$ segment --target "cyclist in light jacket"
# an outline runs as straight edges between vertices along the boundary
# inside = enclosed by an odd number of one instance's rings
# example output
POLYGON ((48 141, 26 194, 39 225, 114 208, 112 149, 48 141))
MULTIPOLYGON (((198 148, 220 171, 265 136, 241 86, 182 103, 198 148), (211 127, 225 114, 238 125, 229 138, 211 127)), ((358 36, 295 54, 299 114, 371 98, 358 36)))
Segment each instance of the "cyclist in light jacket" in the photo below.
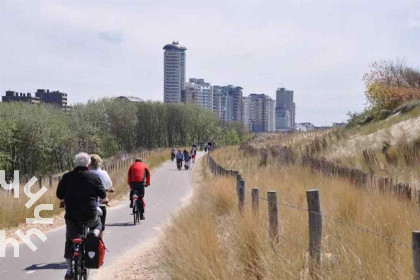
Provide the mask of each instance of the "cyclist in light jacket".
MULTIPOLYGON (((91 154, 90 157, 91 158, 91 162, 89 166, 89 170, 94 173, 97 174, 101 181, 104 187, 107 192, 114 192, 113 187, 112 189, 113 184, 109 175, 106 171, 101 169, 102 160, 99 155, 95 154, 91 154)), ((100 199, 98 199, 98 207, 101 209, 102 213, 101 217, 102 229, 100 233, 100 238, 103 238, 103 233, 105 229, 105 223, 107 211, 106 209, 106 205, 102 203, 100 199)))

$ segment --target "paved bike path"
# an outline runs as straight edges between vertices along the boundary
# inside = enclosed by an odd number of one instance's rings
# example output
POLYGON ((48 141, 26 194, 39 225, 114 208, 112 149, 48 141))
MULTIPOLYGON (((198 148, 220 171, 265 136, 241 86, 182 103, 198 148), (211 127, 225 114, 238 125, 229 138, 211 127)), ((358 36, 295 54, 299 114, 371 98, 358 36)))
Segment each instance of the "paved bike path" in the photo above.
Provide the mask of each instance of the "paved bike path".
MULTIPOLYGON (((129 201, 125 201, 114 207, 108 209, 105 235, 104 240, 109 251, 106 255, 104 266, 112 265, 123 254, 158 234, 157 228, 166 222, 172 213, 178 209, 191 192, 190 171, 178 171, 174 162, 166 162, 152 174, 151 186, 146 189, 146 220, 135 226, 133 224, 133 218, 130 214, 129 201)), ((64 279, 66 268, 63 257, 64 247, 65 228, 61 227, 46 234, 47 239, 44 243, 36 237, 31 239, 38 248, 34 253, 26 244, 20 244, 20 258, 13 258, 13 249, 10 245, 6 250, 6 258, 0 258, 0 279, 20 279, 47 280, 64 279)), ((91 270, 90 278, 95 275, 95 271, 91 270)), ((198 153, 197 158, 204 154, 198 153)))

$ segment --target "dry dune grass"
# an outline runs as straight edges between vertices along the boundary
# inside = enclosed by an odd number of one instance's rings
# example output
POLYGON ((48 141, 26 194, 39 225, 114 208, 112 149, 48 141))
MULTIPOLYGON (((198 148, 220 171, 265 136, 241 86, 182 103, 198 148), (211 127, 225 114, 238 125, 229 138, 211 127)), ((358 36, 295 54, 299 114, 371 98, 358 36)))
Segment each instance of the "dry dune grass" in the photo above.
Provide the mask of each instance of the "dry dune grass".
POLYGON ((258 168, 259 159, 251 156, 246 157, 235 146, 216 150, 212 155, 226 168, 239 170, 246 181, 246 207, 243 214, 238 214, 236 198, 235 181, 230 178, 205 177, 190 207, 182 210, 166 233, 163 246, 166 256, 167 269, 173 279, 309 279, 307 268, 308 220, 305 190, 315 188, 320 190, 321 206, 324 215, 322 249, 323 266, 319 273, 319 279, 413 279, 412 266, 411 232, 420 228, 418 208, 413 204, 388 195, 356 188, 346 181, 338 178, 325 177, 298 166, 282 166, 270 159, 266 167, 258 168), (274 190, 278 192, 280 227, 279 243, 273 244, 268 237, 267 210, 266 200, 260 200, 260 211, 256 217, 251 213, 250 192, 253 187, 259 187, 261 197, 265 199, 267 190, 274 190))
MULTIPOLYGON (((58 182, 53 180, 53 187, 49 188, 47 192, 29 209, 24 206, 29 199, 23 193, 23 186, 20 187, 20 195, 19 199, 15 199, 8 192, 0 190, 0 229, 9 229, 14 228, 25 222, 27 218, 33 217, 34 209, 37 205, 44 204, 53 204, 54 206, 53 211, 45 211, 40 213, 41 217, 47 218, 49 217, 53 217, 61 213, 63 209, 59 208, 59 202, 56 196, 56 189, 58 182)), ((119 198, 126 195, 128 191, 128 187, 126 181, 126 176, 127 168, 124 167, 109 173, 114 185, 115 193, 109 195, 112 204, 112 199, 119 198)), ((155 153, 151 154, 145 161, 151 169, 155 168, 168 159, 168 154, 167 150, 160 150, 155 153)), ((38 189, 38 183, 35 183, 31 191, 34 192, 38 189)))

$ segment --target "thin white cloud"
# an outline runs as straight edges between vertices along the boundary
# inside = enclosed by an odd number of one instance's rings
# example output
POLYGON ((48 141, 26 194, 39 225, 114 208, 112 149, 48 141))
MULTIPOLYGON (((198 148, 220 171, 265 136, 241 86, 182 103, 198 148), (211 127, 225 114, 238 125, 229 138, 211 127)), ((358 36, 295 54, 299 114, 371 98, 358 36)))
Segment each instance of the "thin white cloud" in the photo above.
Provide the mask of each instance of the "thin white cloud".
POLYGON ((103 40, 116 43, 119 43, 123 41, 123 34, 120 32, 102 31, 98 33, 98 37, 103 40))

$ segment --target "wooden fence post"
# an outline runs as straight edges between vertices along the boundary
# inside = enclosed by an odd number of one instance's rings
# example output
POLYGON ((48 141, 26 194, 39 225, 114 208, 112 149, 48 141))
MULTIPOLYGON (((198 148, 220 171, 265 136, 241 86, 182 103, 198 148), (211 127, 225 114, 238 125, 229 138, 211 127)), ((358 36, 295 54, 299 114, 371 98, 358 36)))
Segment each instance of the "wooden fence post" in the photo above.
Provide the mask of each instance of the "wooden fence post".
POLYGON ((315 276, 318 270, 321 266, 321 255, 322 221, 321 210, 320 205, 319 190, 309 190, 306 192, 307 196, 308 209, 309 225, 309 254, 310 258, 309 263, 309 269, 310 275, 315 276))
POLYGON ((277 241, 279 232, 278 211, 277 197, 277 193, 274 191, 268 191, 267 194, 268 203, 269 233, 270 236, 273 241, 277 241))
POLYGON ((51 187, 53 183, 52 182, 52 177, 50 174, 49 179, 49 187, 51 187))
POLYGON ((259 208, 259 189, 257 188, 253 188, 252 191, 252 210, 254 215, 258 216, 259 208))
POLYGON ((238 203, 239 211, 242 212, 243 212, 245 197, 245 181, 241 179, 239 182, 238 195, 238 203))
POLYGON ((42 187, 42 183, 43 179, 42 176, 39 176, 38 180, 39 184, 39 189, 43 188, 42 187))
POLYGON ((413 231, 412 234, 412 248, 413 258, 414 276, 414 280, 420 280, 420 231, 413 231))

